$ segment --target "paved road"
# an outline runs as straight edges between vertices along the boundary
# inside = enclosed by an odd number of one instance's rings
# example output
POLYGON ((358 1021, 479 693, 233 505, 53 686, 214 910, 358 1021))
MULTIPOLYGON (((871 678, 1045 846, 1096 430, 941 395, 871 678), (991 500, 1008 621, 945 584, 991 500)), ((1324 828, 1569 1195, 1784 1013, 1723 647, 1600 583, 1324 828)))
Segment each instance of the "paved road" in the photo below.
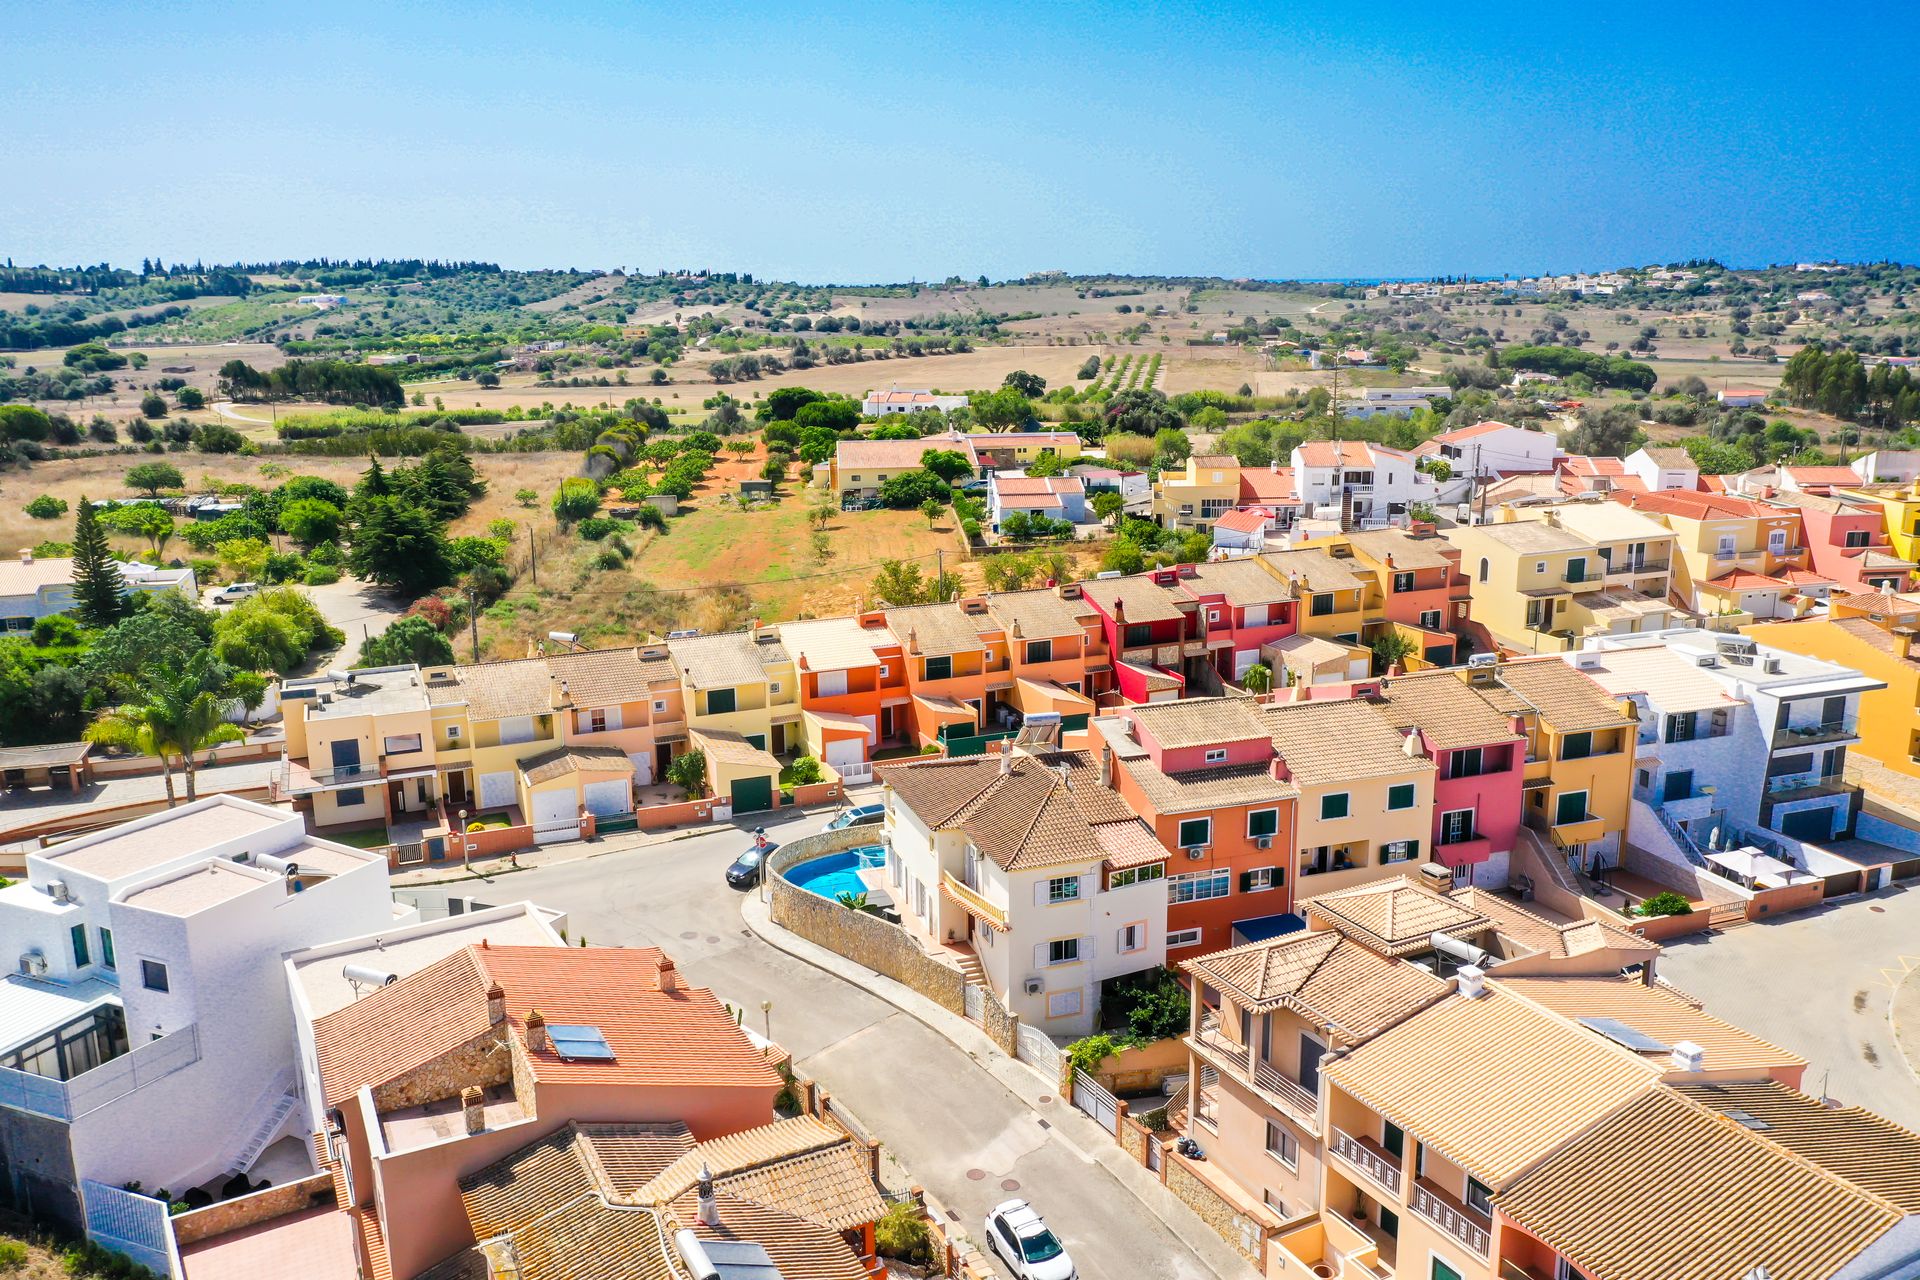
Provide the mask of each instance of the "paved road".
POLYGON ((340 629, 346 637, 344 652, 357 655, 361 644, 367 637, 380 635, 397 617, 404 613, 410 603, 387 594, 379 588, 354 578, 344 577, 334 584, 304 588, 330 624, 340 629))
POLYGON ((210 407, 220 416, 228 420, 253 425, 272 425, 273 418, 259 418, 239 413, 232 401, 216 401, 210 407))
MULTIPOLYGON (((1061 1235, 1084 1278, 1210 1280, 1217 1274, 1054 1123, 1044 1126, 1026 1105, 956 1045, 872 994, 775 950, 752 934, 742 922, 739 897, 722 883, 721 870, 748 843, 744 833, 727 831, 501 876, 496 882, 458 889, 488 903, 526 898, 570 912, 570 938, 595 944, 656 945, 672 954, 694 981, 755 1012, 770 999, 769 1029, 803 1068, 881 1137, 915 1180, 961 1217, 971 1239, 983 1244, 979 1221, 993 1205, 1015 1193, 1032 1199, 1061 1235)), ((773 839, 792 838, 818 829, 823 819, 813 814, 771 826, 773 839)), ((435 900, 445 891, 403 891, 403 896, 435 900)))
POLYGON ((1920 1085, 1896 1043, 1890 1020, 1890 1002, 1905 975, 1920 964, 1920 886, 1849 899, 1803 914, 1670 945, 1660 961, 1660 974, 1704 1002, 1708 1011, 1805 1057, 1809 1064, 1804 1083, 1810 1093, 1822 1090, 1843 1102, 1868 1107, 1910 1128, 1920 1129, 1920 1085))

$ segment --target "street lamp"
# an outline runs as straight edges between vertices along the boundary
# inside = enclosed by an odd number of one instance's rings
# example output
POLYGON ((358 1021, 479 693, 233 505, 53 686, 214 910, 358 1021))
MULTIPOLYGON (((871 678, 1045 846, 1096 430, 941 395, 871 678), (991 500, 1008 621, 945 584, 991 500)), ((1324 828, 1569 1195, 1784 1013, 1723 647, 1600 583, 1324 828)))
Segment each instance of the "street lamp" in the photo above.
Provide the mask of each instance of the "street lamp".
POLYGON ((770 999, 762 999, 761 1008, 763 1015, 763 1031, 766 1039, 770 1042, 772 1041, 770 1030, 770 1014, 772 1003, 770 999))

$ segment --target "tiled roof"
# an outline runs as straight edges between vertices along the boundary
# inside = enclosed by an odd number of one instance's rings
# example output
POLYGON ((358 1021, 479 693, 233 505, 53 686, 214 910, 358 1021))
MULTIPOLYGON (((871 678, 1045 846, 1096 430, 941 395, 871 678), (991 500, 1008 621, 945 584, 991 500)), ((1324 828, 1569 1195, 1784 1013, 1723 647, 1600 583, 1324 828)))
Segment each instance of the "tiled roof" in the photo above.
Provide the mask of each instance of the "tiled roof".
POLYGON ((1432 933, 1439 932, 1467 939, 1486 932, 1492 926, 1485 916, 1458 901, 1430 892, 1402 875, 1307 899, 1302 907, 1331 920, 1339 931, 1370 943, 1381 955, 1396 956, 1430 950, 1432 933))
MULTIPOLYGON (((1330 1081, 1435 1148, 1496 1192, 1656 1083, 1661 1070, 1595 1035, 1490 984, 1479 999, 1456 996, 1414 1015, 1323 1068, 1330 1081)), ((1668 1200, 1667 1213, 1684 1200, 1668 1200)))
POLYGON ((67 584, 72 580, 72 558, 35 558, 29 561, 21 560, 10 552, 6 558, 0 558, 0 596, 32 595, 42 588, 67 584))
POLYGON ((985 650, 981 630, 996 628, 988 617, 966 614, 957 603, 937 603, 928 605, 887 609, 885 615, 888 626, 906 652, 920 656, 948 656, 985 650))
POLYGON ((1269 517, 1259 512, 1240 509, 1226 511, 1215 520, 1214 527, 1232 532, 1255 533, 1264 531, 1270 521, 1269 517))
MULTIPOLYGON (((1883 627, 1865 618, 1849 617, 1829 620, 1831 626, 1886 655, 1897 657, 1899 650, 1892 635, 1883 627)), ((1906 660, 1910 665, 1920 666, 1920 654, 1911 654, 1906 660)))
POLYGON ((1180 579, 1184 592, 1196 598, 1218 593, 1230 606, 1237 608, 1281 603, 1293 598, 1292 587, 1252 559, 1237 559, 1193 565, 1180 579))
POLYGON ((1243 468, 1240 473, 1240 499, 1245 502, 1285 505, 1299 505, 1300 501, 1292 467, 1272 468, 1243 468))
POLYGON ((1754 1275, 1761 1264, 1775 1280, 1829 1278, 1899 1221, 1901 1210, 1765 1140, 1765 1136, 1707 1109, 1674 1089, 1658 1088, 1633 1099, 1496 1198, 1499 1208, 1587 1274, 1618 1280, 1721 1280, 1754 1275))
POLYGON ((1500 431, 1517 430, 1513 425, 1495 420, 1487 420, 1472 425, 1442 432, 1432 437, 1430 442, 1435 441, 1449 443, 1483 436, 1500 431))
POLYGON ((602 1183, 620 1198, 627 1199, 694 1146, 694 1138, 685 1125, 678 1121, 663 1123, 597 1123, 577 1126, 586 1145, 585 1152, 590 1158, 602 1183))
MULTIPOLYGON (((1612 1017, 1670 1047, 1685 1040, 1704 1048, 1706 1068, 1711 1071, 1745 1071, 1804 1068, 1804 1059, 1710 1015, 1679 996, 1635 978, 1612 976, 1542 976, 1501 978, 1497 970, 1492 974, 1501 984, 1571 1020, 1612 1017)), ((1654 1060, 1665 1063, 1667 1056, 1663 1050, 1654 1060)))
POLYGON ((472 947, 466 947, 313 1022, 315 1052, 325 1106, 340 1106, 363 1086, 381 1084, 495 1030, 487 1015, 486 992, 489 984, 472 947))
POLYGON ((1360 467, 1374 464, 1376 454, 1396 458, 1406 458, 1406 454, 1362 441, 1308 441, 1297 447, 1300 465, 1315 467, 1353 466, 1360 467))
POLYGON ((1643 451, 1651 462, 1661 468, 1670 470, 1679 469, 1695 469, 1695 463, 1685 449, 1677 446, 1664 447, 1646 446, 1643 451))
POLYGON ((1357 699, 1268 705, 1260 715, 1295 782, 1303 786, 1329 785, 1348 780, 1430 773, 1435 769, 1431 759, 1406 753, 1404 738, 1370 705, 1357 699))
POLYGON ((1096 579, 1082 584, 1083 594, 1100 605, 1107 614, 1113 615, 1116 600, 1124 607, 1125 622, 1134 623, 1181 620, 1185 615, 1175 604, 1177 589, 1160 586, 1150 576, 1143 574, 1114 579, 1096 579))
POLYGON ((1201 981, 1230 993, 1238 1004, 1260 1013, 1289 1007, 1316 1024, 1332 1022, 1350 1043, 1372 1036, 1446 993, 1447 985, 1429 973, 1404 962, 1386 959, 1333 931, 1295 933, 1275 940, 1250 944, 1215 953, 1180 966, 1201 981))
POLYGON ((842 472, 870 470, 896 472, 919 468, 924 453, 931 450, 960 452, 973 467, 979 464, 971 441, 939 435, 909 440, 843 440, 836 445, 836 466, 842 472))
POLYGON ((1237 468, 1241 465, 1237 457, 1231 454, 1197 454, 1189 457, 1194 470, 1224 469, 1237 468))
POLYGON ((1172 814, 1203 811, 1228 806, 1275 804, 1298 797, 1299 791, 1294 784, 1274 778, 1270 765, 1256 764, 1213 766, 1175 773, 1164 773, 1147 758, 1134 758, 1117 761, 1139 787, 1157 814, 1172 814))
POLYGON ((668 641, 668 647, 674 662, 688 688, 696 690, 720 689, 767 682, 769 668, 781 666, 792 660, 778 639, 771 636, 759 637, 750 630, 668 641))
POLYGON ((1093 608, 1080 599, 1064 599, 1056 589, 1043 587, 1024 591, 989 593, 986 597, 989 615, 1011 638, 1016 632, 1021 639, 1036 639, 1070 637, 1084 634, 1086 627, 1097 615, 1093 608))
POLYGON ((533 658, 446 668, 451 679, 429 679, 426 683, 428 702, 435 706, 465 704, 470 719, 483 721, 551 714, 555 690, 546 658, 533 658))
POLYGON ((780 768, 778 759, 736 731, 712 729, 694 729, 688 734, 693 746, 703 751, 710 761, 772 769, 776 771, 780 768))
POLYGON ((1749 590, 1780 589, 1791 585, 1783 579, 1747 570, 1735 569, 1710 579, 1706 585, 1729 590, 1749 590))
POLYGON ((1888 1200, 1909 1214, 1920 1213, 1920 1136, 1864 1108, 1832 1106, 1772 1080, 1764 1081, 1676 1086, 1680 1092, 1706 1108, 1725 1114, 1737 1111, 1767 1126, 1756 1130, 1765 1140, 1783 1147, 1835 1175, 1888 1200))
POLYGON ((1445 552, 1452 548, 1444 539, 1437 537, 1418 537, 1397 528, 1356 532, 1345 535, 1354 550, 1369 560, 1383 565, 1390 557, 1395 570, 1446 568, 1456 563, 1459 555, 1449 557, 1445 552))
POLYGON ((1413 727, 1420 730, 1434 750, 1449 750, 1513 741, 1518 737, 1509 718, 1492 707, 1481 694, 1450 671, 1438 670, 1392 677, 1383 682, 1377 703, 1380 714, 1391 727, 1402 733, 1413 727))
POLYGON ((1785 474, 1793 479, 1796 484, 1804 485, 1831 486, 1835 485, 1850 486, 1859 484, 1859 476, 1846 466, 1804 466, 1783 468, 1785 474))
POLYGON ((810 1117, 800 1116, 700 1143, 632 1194, 636 1202, 664 1205, 696 1189, 702 1166, 709 1168, 718 1189, 745 1200, 772 1205, 830 1230, 845 1231, 879 1219, 887 1209, 874 1184, 866 1155, 855 1151, 847 1134, 810 1117))
POLYGON ((535 784, 575 773, 635 773, 634 765, 630 758, 618 748, 569 745, 535 755, 521 762, 520 769, 529 784, 535 784))
POLYGON ((1654 518, 1617 502, 1570 502, 1547 508, 1560 526, 1596 544, 1603 544, 1628 540, 1667 543, 1675 536, 1671 529, 1654 518))
POLYGON ((796 660, 812 671, 836 671, 879 666, 880 662, 876 647, 891 647, 897 643, 887 629, 863 627, 855 618, 838 617, 780 624, 780 632, 783 644, 796 660))
POLYGON ((1015 754, 1005 775, 997 755, 898 764, 880 769, 882 780, 893 785, 895 797, 931 829, 960 828, 983 854, 1008 871, 1106 860, 1107 850, 1093 830, 1093 824, 1139 822, 1115 791, 1099 783, 1096 761, 1087 751, 1015 754), (1063 782, 1058 767, 1065 765, 1069 781, 1063 782))
POLYGON ((1076 476, 1041 477, 1004 475, 996 473, 990 482, 1002 499, 1021 496, 1056 496, 1085 493, 1083 482, 1076 476))
POLYGON ((1354 573, 1350 564, 1317 547, 1304 547, 1290 550, 1267 553, 1261 557, 1285 580, 1296 580, 1309 591, 1326 592, 1363 589, 1367 583, 1354 573))
MULTIPOLYGON (((578 1124, 570 1124, 459 1180, 462 1201, 477 1239, 483 1240, 506 1233, 596 1191, 596 1181, 578 1124)), ((678 1147, 672 1158, 692 1146, 692 1134, 680 1125, 685 1142, 675 1142, 671 1135, 662 1133, 662 1145, 678 1147)))
POLYGON ((1243 696, 1186 699, 1129 706, 1124 711, 1163 749, 1174 750, 1268 737, 1268 730, 1257 714, 1258 705, 1243 696))
POLYGON ((1597 921, 1552 922, 1520 907, 1508 897, 1467 886, 1447 894, 1454 901, 1488 919, 1495 933, 1504 940, 1533 953, 1567 959, 1602 949, 1657 956, 1662 947, 1644 937, 1597 921))
MULTIPOLYGON (((780 1280, 871 1280, 866 1267, 847 1244, 842 1233, 823 1228, 798 1215, 725 1191, 715 1194, 720 1225, 711 1227, 697 1221, 697 1192, 689 1192, 670 1208, 675 1222, 690 1227, 703 1242, 729 1241, 761 1246, 780 1280)), ((542 1280, 522 1275, 518 1280, 542 1280)))
POLYGON ((1829 596, 1829 606, 1841 606, 1862 612, 1894 615, 1920 612, 1920 602, 1916 602, 1891 593, 1885 591, 1829 596))
POLYGON ((1682 490, 1662 490, 1651 493, 1632 495, 1631 505, 1638 510, 1699 521, 1730 518, 1774 517, 1792 514, 1754 500, 1726 495, 1682 490))
POLYGON ((552 705, 593 708, 648 701, 657 686, 679 680, 671 660, 665 656, 645 657, 637 647, 629 647, 552 655, 546 661, 554 685, 552 705), (565 682, 564 697, 559 686, 565 682))
POLYGON ((1558 460, 1556 467, 1574 476, 1593 477, 1616 477, 1625 475, 1624 461, 1620 458, 1573 455, 1558 460))
POLYGON ((76 766, 90 755, 94 744, 86 742, 20 746, 0 746, 0 767, 26 769, 63 765, 76 766))
POLYGON ((1628 721, 1618 702, 1592 680, 1557 657, 1519 659, 1501 665, 1497 670, 1501 683, 1533 708, 1556 733, 1567 733, 1616 727, 1628 721))

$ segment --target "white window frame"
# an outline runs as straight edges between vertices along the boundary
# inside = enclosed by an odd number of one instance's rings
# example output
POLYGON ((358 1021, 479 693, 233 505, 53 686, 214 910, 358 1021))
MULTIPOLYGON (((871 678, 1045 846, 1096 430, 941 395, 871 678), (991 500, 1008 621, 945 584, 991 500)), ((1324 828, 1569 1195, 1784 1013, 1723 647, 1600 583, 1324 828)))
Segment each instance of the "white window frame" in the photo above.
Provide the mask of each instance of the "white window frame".
POLYGON ((1047 895, 1048 905, 1061 905, 1080 901, 1080 877, 1076 876, 1052 877, 1047 881, 1047 895))
POLYGON ((1267 866, 1268 867, 1249 868, 1244 874, 1248 877, 1247 886, 1243 891, 1247 893, 1266 892, 1278 887, 1276 880, 1277 867, 1267 866))
POLYGON ((1047 958, 1045 967, 1051 968, 1077 964, 1082 961, 1081 950, 1081 940, 1079 936, 1051 939, 1045 944, 1047 948, 1047 958), (1071 946, 1071 958, 1056 958, 1056 949, 1063 949, 1071 946))
POLYGON ((1145 949, 1146 944, 1147 928, 1144 923, 1135 922, 1120 926, 1117 939, 1117 950, 1124 954, 1137 952, 1145 949))
POLYGON ((668 705, 666 699, 656 699, 652 701, 652 711, 657 714, 662 714, 666 712, 668 705))
POLYGON ((1166 941, 1167 949, 1172 950, 1200 943, 1204 932, 1198 927, 1172 931, 1167 934, 1166 941))
POLYGON ((1205 751, 1204 763, 1211 765, 1225 763, 1229 755, 1225 748, 1210 748, 1205 751))

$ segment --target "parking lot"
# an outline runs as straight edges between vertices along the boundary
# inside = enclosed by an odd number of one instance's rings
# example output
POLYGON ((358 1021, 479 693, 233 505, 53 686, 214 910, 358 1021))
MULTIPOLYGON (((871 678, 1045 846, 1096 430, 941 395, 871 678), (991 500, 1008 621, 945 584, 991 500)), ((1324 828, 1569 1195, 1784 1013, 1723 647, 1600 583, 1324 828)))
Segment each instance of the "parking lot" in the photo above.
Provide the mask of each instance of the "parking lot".
POLYGON ((1708 1011, 1804 1057, 1809 1063, 1803 1086, 1808 1092, 1871 1108, 1907 1127, 1920 1131, 1920 1084, 1896 1034, 1896 1015, 1902 1020, 1909 1047, 1920 1043, 1920 976, 1909 977, 1920 968, 1920 888, 1902 888, 1839 901, 1807 913, 1669 944, 1658 969, 1664 978, 1705 1002, 1708 1011))

